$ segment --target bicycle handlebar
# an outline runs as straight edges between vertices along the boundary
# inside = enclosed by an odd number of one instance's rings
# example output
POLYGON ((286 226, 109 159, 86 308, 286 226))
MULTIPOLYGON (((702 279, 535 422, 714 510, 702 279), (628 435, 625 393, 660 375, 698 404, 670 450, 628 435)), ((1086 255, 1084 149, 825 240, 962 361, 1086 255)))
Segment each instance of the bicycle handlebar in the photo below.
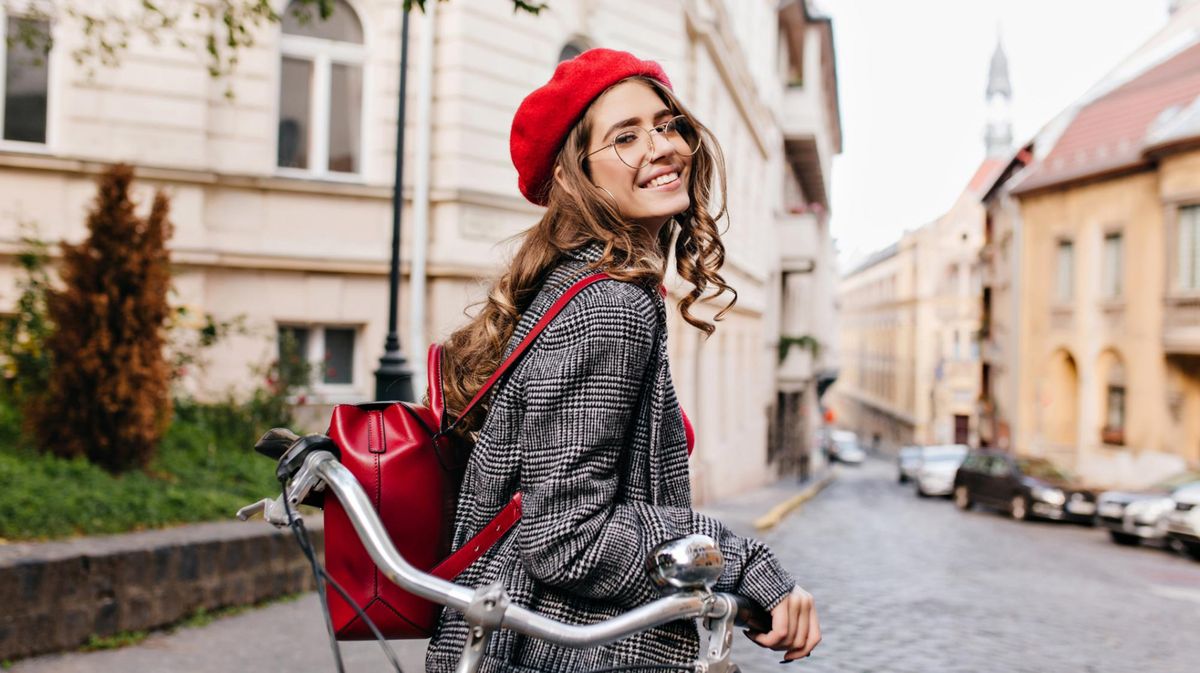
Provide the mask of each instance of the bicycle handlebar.
MULTIPOLYGON (((588 625, 565 624, 538 614, 518 605, 506 606, 499 627, 573 648, 596 647, 611 643, 639 632, 679 619, 696 618, 721 618, 736 610, 739 620, 755 630, 769 630, 770 620, 758 605, 742 597, 696 590, 681 592, 669 595, 614 618, 588 625)), ((372 560, 386 577, 407 591, 464 613, 470 609, 477 595, 474 591, 420 571, 407 562, 394 546, 382 523, 358 481, 332 454, 320 451, 309 455, 306 467, 326 483, 338 499, 372 560)))

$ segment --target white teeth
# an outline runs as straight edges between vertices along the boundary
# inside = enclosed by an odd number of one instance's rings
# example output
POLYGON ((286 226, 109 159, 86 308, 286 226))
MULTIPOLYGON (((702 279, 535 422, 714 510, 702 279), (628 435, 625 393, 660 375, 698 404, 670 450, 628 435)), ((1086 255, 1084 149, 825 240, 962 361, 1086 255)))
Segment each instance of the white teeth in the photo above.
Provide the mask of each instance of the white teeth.
POLYGON ((678 179, 678 174, 675 172, 671 172, 657 177, 646 184, 644 188, 658 187, 678 179))

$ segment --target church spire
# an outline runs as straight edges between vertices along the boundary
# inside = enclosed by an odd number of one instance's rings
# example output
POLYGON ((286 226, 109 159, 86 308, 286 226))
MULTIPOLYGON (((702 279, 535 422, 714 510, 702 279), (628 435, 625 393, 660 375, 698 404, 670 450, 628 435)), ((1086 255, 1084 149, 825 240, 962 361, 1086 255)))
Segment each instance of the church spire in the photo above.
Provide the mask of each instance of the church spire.
POLYGON ((1012 138, 1010 108, 1012 93, 1008 70, 1007 58, 998 35, 996 47, 991 59, 987 89, 988 120, 985 137, 988 158, 1004 156, 1011 152, 1012 138))

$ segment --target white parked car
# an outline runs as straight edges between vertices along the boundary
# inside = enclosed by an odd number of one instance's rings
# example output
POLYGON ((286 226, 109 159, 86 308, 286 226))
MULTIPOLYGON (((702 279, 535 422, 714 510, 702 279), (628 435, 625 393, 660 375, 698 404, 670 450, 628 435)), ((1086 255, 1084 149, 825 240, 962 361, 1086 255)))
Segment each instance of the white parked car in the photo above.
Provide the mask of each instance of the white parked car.
POLYGON ((861 464, 865 458, 865 453, 861 448, 857 434, 851 431, 839 430, 832 430, 829 434, 829 440, 827 449, 830 462, 839 462, 851 464, 861 464))
POLYGON ((905 445, 899 449, 897 456, 897 478, 899 483, 903 484, 915 479, 916 473, 920 466, 922 446, 914 445, 905 445))
POLYGON ((1167 514, 1166 521, 1166 535, 1172 541, 1180 544, 1191 557, 1200 560, 1200 485, 1193 485, 1178 489, 1171 495, 1176 504, 1175 509, 1167 514))
POLYGON ((1112 540, 1118 544, 1135 545, 1145 541, 1161 541, 1166 537, 1167 516, 1177 508, 1172 496, 1174 491, 1193 485, 1200 485, 1200 471, 1185 471, 1147 488, 1134 491, 1106 491, 1100 494, 1097 501, 1099 523, 1109 529, 1112 540))
POLYGON ((953 491, 955 474, 970 451, 966 445, 932 445, 921 448, 919 465, 915 471, 916 492, 918 496, 950 496, 953 491))

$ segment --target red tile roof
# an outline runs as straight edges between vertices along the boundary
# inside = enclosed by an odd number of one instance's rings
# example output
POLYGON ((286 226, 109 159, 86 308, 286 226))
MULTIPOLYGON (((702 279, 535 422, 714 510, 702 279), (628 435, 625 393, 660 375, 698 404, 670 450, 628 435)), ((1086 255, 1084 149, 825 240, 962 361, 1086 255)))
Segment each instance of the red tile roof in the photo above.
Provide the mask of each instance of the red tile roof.
POLYGON ((1154 122, 1168 108, 1186 106, 1200 95, 1200 44, 1196 44, 1088 105, 1078 113, 1049 154, 1031 168, 1013 191, 1017 194, 1076 180, 1139 167, 1148 164, 1144 154, 1146 137, 1154 122))
POLYGON ((979 194, 987 187, 991 185, 991 179, 995 177, 997 171, 1005 165, 1008 160, 1004 158, 985 158, 969 182, 966 189, 973 194, 979 194))

